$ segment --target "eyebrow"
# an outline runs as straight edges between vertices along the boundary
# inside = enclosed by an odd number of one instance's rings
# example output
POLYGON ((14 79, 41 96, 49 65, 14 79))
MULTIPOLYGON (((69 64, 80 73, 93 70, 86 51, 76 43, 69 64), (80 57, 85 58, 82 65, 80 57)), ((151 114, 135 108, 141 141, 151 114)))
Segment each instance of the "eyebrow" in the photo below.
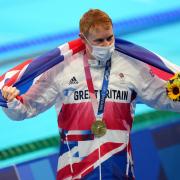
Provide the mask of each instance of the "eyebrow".
POLYGON ((110 37, 104 38, 100 38, 93 40, 96 41, 102 41, 106 39, 107 40, 112 38, 114 36, 112 35, 108 36, 110 37))

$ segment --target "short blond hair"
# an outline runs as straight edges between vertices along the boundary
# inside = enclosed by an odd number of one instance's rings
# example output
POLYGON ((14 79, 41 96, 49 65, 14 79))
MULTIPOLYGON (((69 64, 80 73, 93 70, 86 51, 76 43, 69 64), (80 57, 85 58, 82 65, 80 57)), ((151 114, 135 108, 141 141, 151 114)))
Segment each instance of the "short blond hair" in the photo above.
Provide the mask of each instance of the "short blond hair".
POLYGON ((85 13, 80 20, 79 26, 80 32, 84 34, 86 36, 88 36, 88 34, 91 28, 94 28, 99 25, 104 26, 105 29, 109 29, 109 26, 112 26, 112 21, 110 17, 104 12, 98 9, 91 9, 85 13))

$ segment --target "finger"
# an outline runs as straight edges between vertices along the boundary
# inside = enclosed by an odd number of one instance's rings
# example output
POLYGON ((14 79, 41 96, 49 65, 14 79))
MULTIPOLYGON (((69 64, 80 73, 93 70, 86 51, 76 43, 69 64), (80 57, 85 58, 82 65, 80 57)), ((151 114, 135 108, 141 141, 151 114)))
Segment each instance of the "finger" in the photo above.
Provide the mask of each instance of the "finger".
POLYGON ((17 96, 21 93, 20 92, 17 88, 15 94, 16 92, 16 96, 17 96))
POLYGON ((3 86, 2 93, 3 96, 6 100, 8 93, 8 87, 6 85, 4 88, 3 86))
POLYGON ((11 93, 13 93, 17 90, 16 87, 11 87, 10 92, 11 93))
POLYGON ((7 91, 8 91, 6 99, 7 97, 8 101, 10 97, 13 97, 16 91, 16 88, 14 87, 9 87, 7 91))
POLYGON ((16 89, 15 90, 15 91, 12 95, 8 97, 8 101, 11 101, 17 97, 20 93, 20 91, 16 89))
POLYGON ((4 86, 1 90, 2 94, 4 94, 7 88, 7 86, 4 86))

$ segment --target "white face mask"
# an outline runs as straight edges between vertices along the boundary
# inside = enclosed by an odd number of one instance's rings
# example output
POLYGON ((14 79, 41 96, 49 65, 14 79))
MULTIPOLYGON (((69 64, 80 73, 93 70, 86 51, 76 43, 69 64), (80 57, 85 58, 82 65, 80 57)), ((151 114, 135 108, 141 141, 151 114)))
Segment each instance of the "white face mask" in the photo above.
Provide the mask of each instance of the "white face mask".
POLYGON ((88 43, 92 48, 92 53, 91 53, 93 57, 97 60, 102 61, 100 62, 105 62, 111 58, 113 51, 114 53, 115 46, 114 48, 114 43, 113 43, 109 46, 99 46, 91 45, 91 44, 84 35, 83 35, 86 40, 88 43))
POLYGON ((114 43, 113 43, 109 46, 97 46, 91 45, 92 49, 92 53, 91 53, 93 57, 95 57, 96 60, 102 61, 106 61, 110 59, 112 55, 112 54, 114 51, 114 43))

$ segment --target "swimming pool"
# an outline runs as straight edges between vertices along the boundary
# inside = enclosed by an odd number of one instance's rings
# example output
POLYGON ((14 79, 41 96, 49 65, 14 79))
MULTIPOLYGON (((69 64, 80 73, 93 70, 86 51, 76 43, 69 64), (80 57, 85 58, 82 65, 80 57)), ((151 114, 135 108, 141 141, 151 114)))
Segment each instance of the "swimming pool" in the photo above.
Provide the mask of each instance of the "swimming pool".
MULTIPOLYGON (((172 10, 180 7, 180 1, 148 0, 133 0, 120 2, 115 0, 109 1, 105 3, 93 0, 85 3, 81 1, 72 2, 66 1, 61 2, 57 0, 51 1, 34 0, 30 1, 17 0, 15 1, 11 0, 1 1, 0 12, 1 31, 0 29, 0 47, 4 47, 0 54, 0 72, 1 74, 19 62, 29 57, 35 56, 55 47, 64 42, 77 37, 78 27, 78 21, 82 14, 90 8, 99 8, 106 11, 112 18, 116 25, 125 21, 139 17, 135 19, 138 23, 138 18, 149 15, 172 10), (46 37, 53 40, 51 41, 44 40, 45 43, 35 43, 46 37), (32 46, 21 46, 23 42, 34 43, 32 46), (52 37, 57 37, 57 40, 53 39, 52 37), (12 46, 13 43, 16 46, 12 46)), ((1 134, 0 139, 0 149, 7 148, 19 144, 23 144, 31 141, 53 136, 58 134, 55 110, 51 108, 50 110, 32 119, 21 122, 14 122, 8 119, 0 109, 0 130, 1 134)), ((151 26, 144 30, 142 29, 129 33, 124 30, 119 29, 115 29, 116 35, 143 46, 151 50, 160 54, 175 63, 180 65, 179 59, 180 55, 179 46, 180 48, 180 42, 178 38, 180 30, 180 21, 177 21, 159 26, 151 26)), ((137 114, 153 110, 143 105, 138 105, 137 114)))

